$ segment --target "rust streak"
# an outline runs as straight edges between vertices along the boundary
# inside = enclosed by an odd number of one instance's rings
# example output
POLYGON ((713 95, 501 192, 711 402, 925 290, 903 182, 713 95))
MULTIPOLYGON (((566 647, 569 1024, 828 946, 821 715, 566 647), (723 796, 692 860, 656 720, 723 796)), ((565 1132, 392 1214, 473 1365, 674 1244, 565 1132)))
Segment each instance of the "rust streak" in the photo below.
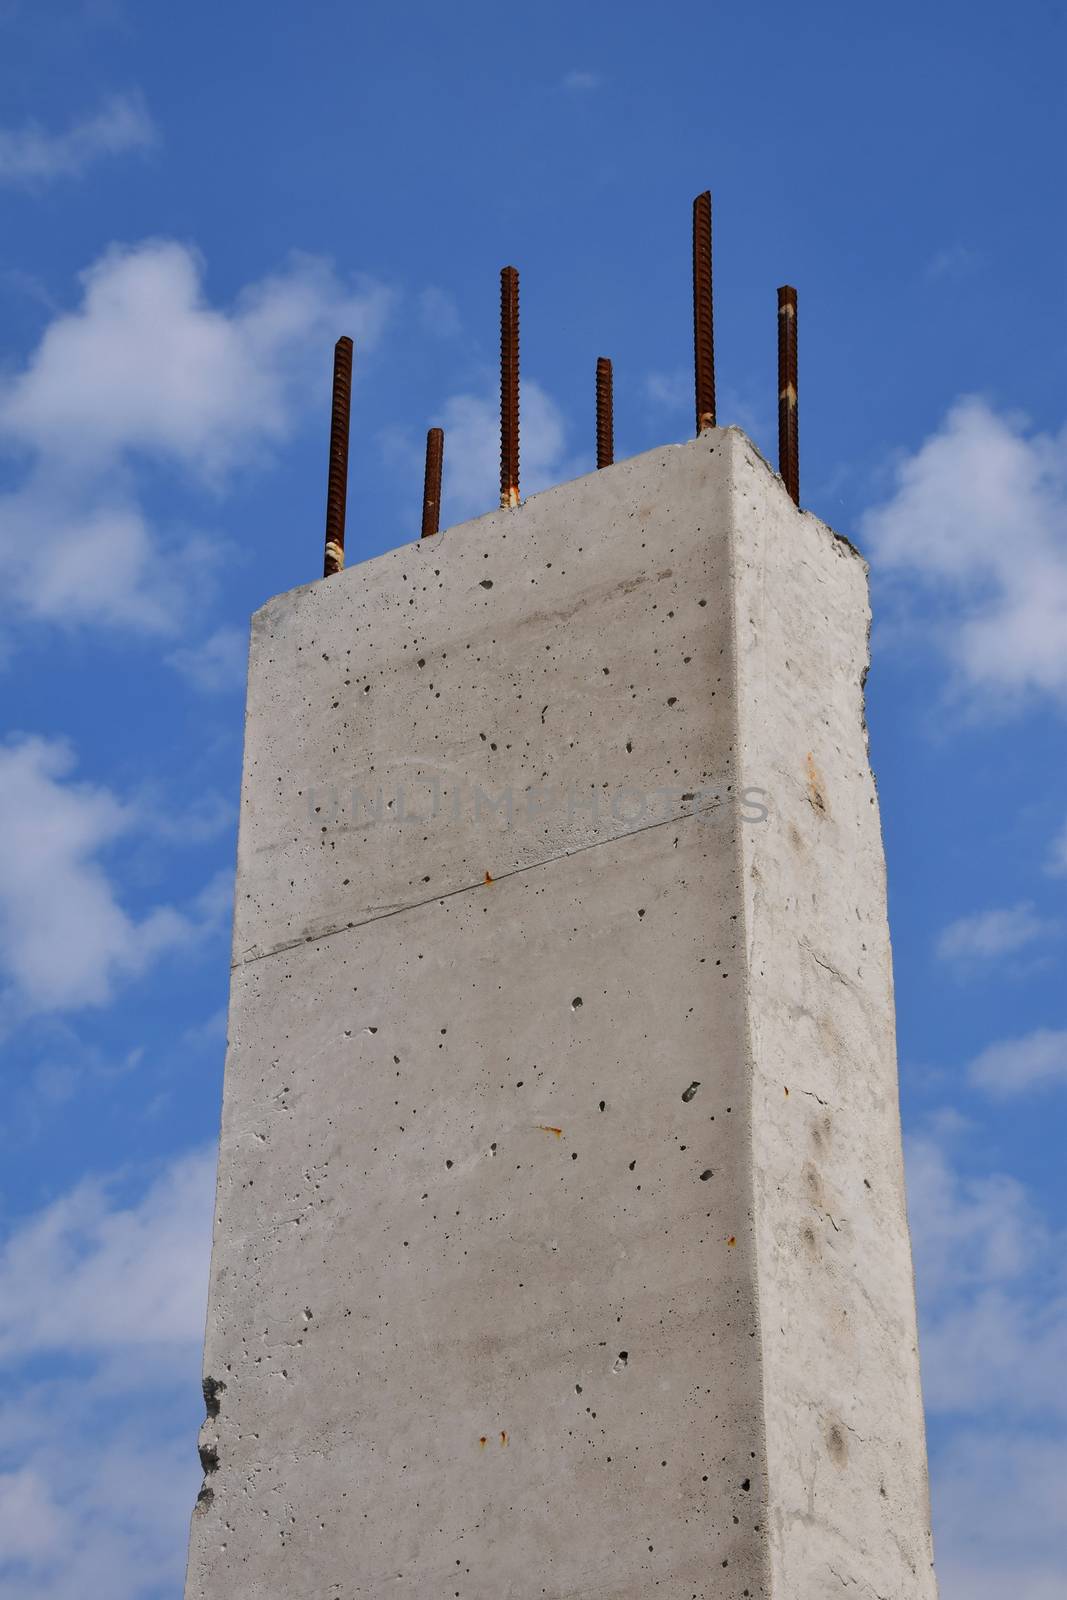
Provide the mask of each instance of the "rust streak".
POLYGON ((828 815, 828 805, 822 781, 814 762, 812 753, 808 751, 806 759, 806 768, 808 797, 812 806, 819 814, 824 816, 828 815))

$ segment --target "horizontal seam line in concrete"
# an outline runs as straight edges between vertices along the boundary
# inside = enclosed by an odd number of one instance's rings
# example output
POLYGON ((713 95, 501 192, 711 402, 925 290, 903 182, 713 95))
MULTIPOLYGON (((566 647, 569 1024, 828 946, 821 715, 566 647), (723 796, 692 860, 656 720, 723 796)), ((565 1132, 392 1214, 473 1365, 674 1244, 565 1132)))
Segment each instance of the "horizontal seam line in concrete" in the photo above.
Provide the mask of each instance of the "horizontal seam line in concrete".
MULTIPOLYGON (((408 904, 391 908, 355 922, 346 922, 317 935, 292 939, 273 948, 231 963, 231 971, 268 959, 293 949, 320 942, 341 933, 347 932, 479 889, 488 886, 483 879, 408 904)), ((658 828, 695 819, 721 809, 727 802, 721 801, 634 828, 610 837, 596 840, 503 872, 491 879, 495 883, 577 855, 658 828)))

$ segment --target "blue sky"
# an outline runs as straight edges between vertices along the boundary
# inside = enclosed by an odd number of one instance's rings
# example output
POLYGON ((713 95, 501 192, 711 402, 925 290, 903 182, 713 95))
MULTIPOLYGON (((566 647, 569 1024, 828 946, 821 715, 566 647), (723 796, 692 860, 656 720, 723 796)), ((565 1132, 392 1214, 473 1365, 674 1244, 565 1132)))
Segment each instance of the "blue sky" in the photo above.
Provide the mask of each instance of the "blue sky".
POLYGON ((688 208, 698 189, 714 190, 719 411, 774 457, 775 285, 799 288, 802 498, 872 559, 876 612, 868 711, 888 854, 911 1213, 917 1256, 938 1559, 944 1600, 1052 1600, 1067 1584, 1064 1207, 1067 608, 1067 436, 1063 401, 1065 16, 1047 0, 865 6, 499 5, 133 4, 131 0, 0 0, 0 664, 0 1025, 7 1082, 0 1145, 0 1598, 159 1600, 180 1595, 187 1517, 198 1484, 199 1352, 223 1048, 246 618, 265 598, 320 572, 330 352, 339 331, 357 338, 348 534, 350 561, 399 544, 417 533, 425 427, 447 427, 446 523, 495 505, 496 272, 508 260, 522 268, 525 490, 591 469, 594 358, 614 357, 618 455, 688 436, 692 424, 688 208))

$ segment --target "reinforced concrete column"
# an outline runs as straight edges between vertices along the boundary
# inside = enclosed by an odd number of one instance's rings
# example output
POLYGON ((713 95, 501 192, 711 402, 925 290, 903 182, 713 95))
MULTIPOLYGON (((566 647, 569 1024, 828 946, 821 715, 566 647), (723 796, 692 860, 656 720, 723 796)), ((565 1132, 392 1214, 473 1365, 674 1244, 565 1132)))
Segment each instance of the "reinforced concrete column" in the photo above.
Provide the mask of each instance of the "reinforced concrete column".
POLYGON ((934 1597, 909 1242, 904 1209, 883 856, 862 711, 868 620, 865 565, 849 545, 793 502, 740 432, 711 429, 689 444, 653 451, 273 599, 253 619, 219 1184, 205 1357, 204 1486, 192 1519, 187 1600, 527 1600, 712 1600, 934 1597))

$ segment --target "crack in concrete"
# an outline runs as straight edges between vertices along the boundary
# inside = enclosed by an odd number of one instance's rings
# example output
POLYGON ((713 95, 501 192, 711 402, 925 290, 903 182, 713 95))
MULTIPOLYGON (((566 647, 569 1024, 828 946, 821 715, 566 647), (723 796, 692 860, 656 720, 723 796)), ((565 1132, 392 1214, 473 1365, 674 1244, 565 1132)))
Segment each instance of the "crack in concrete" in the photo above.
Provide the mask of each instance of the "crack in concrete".
POLYGON ((815 1099, 820 1106, 836 1111, 840 1111, 840 1107, 822 1098, 814 1091, 801 1087, 799 1090, 800 1093, 815 1099))
POLYGON ((828 1571, 845 1587, 858 1587, 862 1584, 865 1589, 877 1600, 889 1600, 888 1596, 882 1595, 868 1580, 844 1576, 828 1563, 828 1571))
POLYGON ((804 940, 799 940, 800 945, 809 955, 815 964, 827 971, 846 987, 854 989, 856 987, 855 983, 829 962, 818 955, 814 949, 804 940))
MULTIPOLYGON (((470 883, 411 902, 386 908, 355 921, 345 922, 318 934, 309 934, 292 939, 257 954, 249 954, 231 964, 231 971, 309 944, 315 944, 339 934, 461 895, 488 887, 484 877, 470 883)), ((656 829, 693 820, 722 809, 727 803, 724 799, 703 806, 579 845, 571 849, 495 874, 489 882, 494 885, 508 879, 600 847, 656 829)))

